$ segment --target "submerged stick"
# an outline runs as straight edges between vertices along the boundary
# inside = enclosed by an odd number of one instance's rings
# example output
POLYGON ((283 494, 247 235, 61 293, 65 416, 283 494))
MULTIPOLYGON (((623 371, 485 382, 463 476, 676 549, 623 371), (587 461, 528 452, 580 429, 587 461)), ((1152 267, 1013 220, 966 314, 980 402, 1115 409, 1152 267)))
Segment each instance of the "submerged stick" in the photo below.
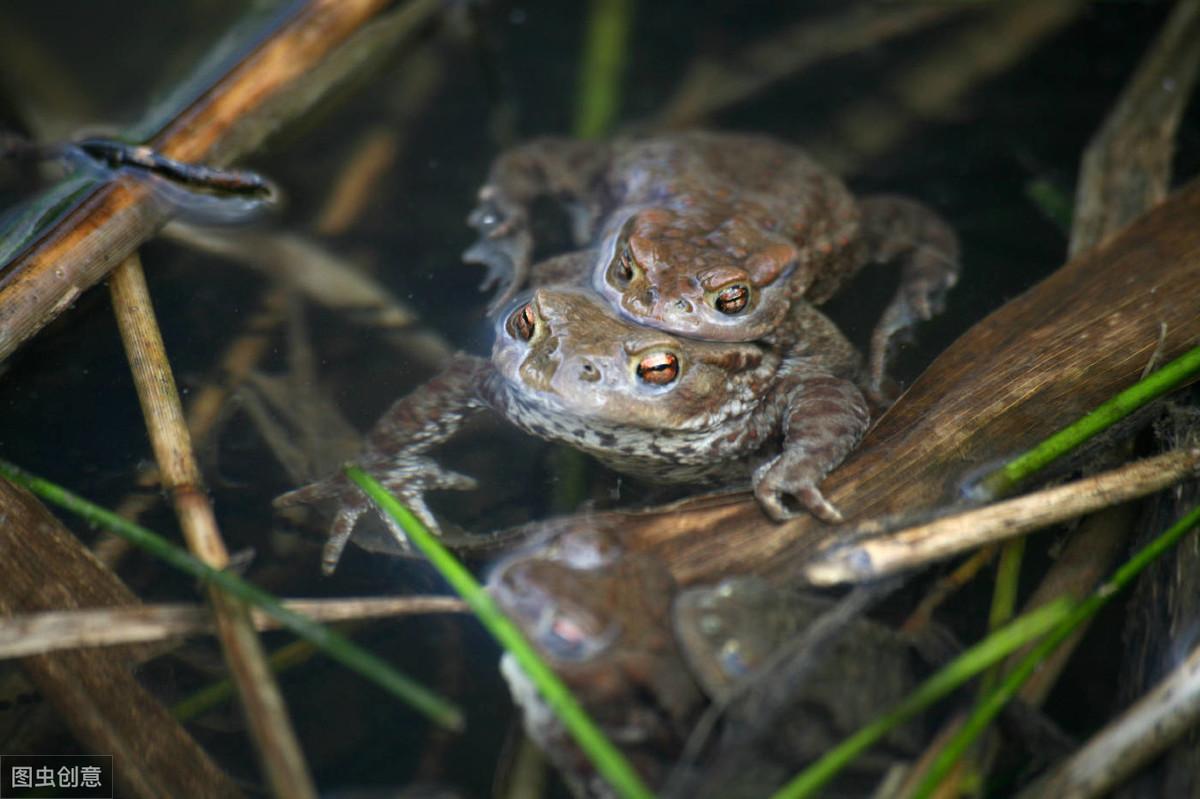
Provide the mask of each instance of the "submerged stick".
MULTIPOLYGON (((164 487, 170 493, 189 550, 210 568, 226 569, 230 560, 205 492, 164 345, 156 321, 140 261, 135 252, 113 271, 109 284, 115 312, 164 487)), ((261 644, 250 622, 247 606, 214 587, 209 590, 209 600, 216 617, 219 638, 268 777, 277 796, 316 797, 316 791, 261 644)))
MULTIPOLYGON (((1080 253, 1111 239, 1138 216, 1165 198, 1171 175, 1171 153, 1181 114, 1198 67, 1197 50, 1192 44, 1200 34, 1200 1, 1183 0, 1174 11, 1083 155, 1072 224, 1070 253, 1080 253)), ((1082 597, 1119 556, 1130 529, 1128 509, 1115 507, 1086 518, 1026 606, 1032 609, 1063 596, 1082 597)), ((1041 662, 1035 674, 1019 689, 1022 698, 1036 706, 1044 701, 1086 628, 1084 624, 1041 662)), ((905 779, 911 791, 966 720, 962 714, 946 724, 920 765, 905 779)), ((1031 465, 1043 456, 1078 443, 1078 438, 1061 432, 1025 455, 1031 465)), ((1014 485, 1022 475, 1010 464, 991 477, 1001 493, 1014 485)), ((1120 404, 1109 400, 1106 412, 1089 414, 1093 423, 1103 424, 1107 415, 1120 413, 1120 404)))

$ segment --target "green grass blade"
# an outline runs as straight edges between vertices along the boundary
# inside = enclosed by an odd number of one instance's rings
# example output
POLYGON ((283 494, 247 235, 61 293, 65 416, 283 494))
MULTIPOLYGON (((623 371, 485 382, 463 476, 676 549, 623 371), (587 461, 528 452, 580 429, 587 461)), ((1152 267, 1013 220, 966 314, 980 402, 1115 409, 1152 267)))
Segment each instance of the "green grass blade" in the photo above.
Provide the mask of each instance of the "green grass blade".
MULTIPOLYGON (((172 714, 178 721, 188 721, 234 698, 234 686, 232 680, 225 678, 214 682, 197 690, 176 703, 171 709, 172 714)), ((270 653, 267 662, 272 671, 278 673, 306 662, 319 650, 310 642, 303 640, 296 640, 270 653)))
POLYGON ((520 630, 499 608, 486 591, 460 562, 398 501, 374 479, 357 467, 348 467, 346 473, 379 507, 400 525, 414 545, 463 599, 485 627, 517 662, 600 773, 623 798, 643 799, 653 796, 622 755, 591 720, 567 688, 530 645, 520 630))
POLYGON ((963 726, 947 744, 934 762, 915 794, 918 798, 929 796, 966 750, 1047 657, 1083 623, 1093 616, 1155 559, 1177 543, 1180 538, 1200 523, 1200 506, 1188 513, 1130 559, 1107 581, 1070 612, 1048 636, 1030 651, 993 691, 981 700, 963 726))
POLYGON ((1200 347, 1196 347, 1105 402, 1086 415, 1005 464, 980 482, 979 487, 986 495, 995 497, 1008 494, 1022 481, 1053 461, 1067 454, 1086 441, 1155 399, 1180 386, 1200 372, 1200 347))
POLYGON ((365 650, 331 629, 285 607, 275 597, 229 572, 214 569, 158 535, 78 496, 55 484, 27 473, 6 461, 0 460, 0 475, 48 501, 60 506, 117 535, 189 575, 212 585, 262 610, 292 632, 319 647, 324 653, 372 681, 442 726, 456 730, 463 728, 463 713, 457 707, 401 674, 381 659, 365 650))
POLYGON ((800 799, 813 795, 855 758, 883 737, 890 730, 906 721, 1004 657, 1054 628, 1070 615, 1074 606, 1067 600, 1059 600, 1048 604, 1016 619, 964 652, 928 679, 891 711, 859 730, 806 769, 773 795, 772 799, 800 799))
POLYGON ((573 128, 574 134, 580 138, 595 138, 607 134, 611 128, 619 107, 621 78, 627 58, 629 33, 633 11, 633 0, 591 0, 579 80, 578 101, 573 128))

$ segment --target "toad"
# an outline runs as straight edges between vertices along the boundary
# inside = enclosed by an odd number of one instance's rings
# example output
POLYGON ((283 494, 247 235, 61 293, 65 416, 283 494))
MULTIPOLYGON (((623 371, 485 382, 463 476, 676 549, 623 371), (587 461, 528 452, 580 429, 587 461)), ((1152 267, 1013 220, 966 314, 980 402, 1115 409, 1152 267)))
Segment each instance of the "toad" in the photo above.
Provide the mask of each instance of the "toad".
POLYGON ((900 287, 874 330, 869 357, 870 389, 881 397, 890 345, 897 336, 939 312, 958 275, 958 244, 952 229, 930 209, 911 199, 883 194, 856 201, 841 181, 798 149, 764 135, 694 131, 604 142, 539 138, 497 157, 468 222, 481 236, 463 257, 488 269, 483 288, 501 285, 496 302, 503 303, 526 282, 534 244, 529 219, 532 201, 546 195, 562 199, 571 213, 574 242, 592 253, 585 268, 595 288, 628 319, 681 336, 720 341, 760 341, 776 332, 796 298, 818 305, 831 298, 866 262, 889 261, 901 264, 900 287))
MULTIPOLYGON (((740 577, 679 591, 663 563, 650 554, 621 550, 615 532, 575 526, 531 553, 516 556, 497 568, 487 586, 499 605, 518 625, 601 728, 654 789, 661 789, 670 777, 677 796, 766 797, 790 775, 905 697, 917 682, 917 657, 900 635, 864 618, 851 619, 796 686, 787 686, 770 733, 737 754, 737 769, 708 768, 730 762, 735 747, 747 740, 734 691, 749 681, 762 688, 763 667, 833 605, 828 599, 777 588, 755 578, 740 577), (723 735, 709 741, 696 765, 676 765, 696 724, 711 701, 725 706, 723 735)), ((512 658, 506 655, 500 667, 524 716, 526 730, 558 766, 578 796, 612 796, 512 658)), ((920 730, 912 724, 898 728, 839 779, 837 788, 867 796, 881 773, 901 756, 912 756, 921 744, 920 730)))
MULTIPOLYGON (((468 355, 454 356, 440 375, 392 405, 369 434, 357 464, 374 475, 434 531, 439 526, 423 500, 426 490, 472 488, 472 479, 443 469, 425 453, 454 435, 468 417, 490 408, 530 434, 576 447, 618 471, 657 483, 712 485, 750 484, 766 513, 779 520, 794 514, 796 504, 828 522, 840 521, 840 514, 821 494, 817 485, 858 443, 869 422, 868 407, 855 381, 861 372, 858 354, 830 321, 804 301, 794 302, 785 321, 796 344, 783 352, 758 342, 712 342, 687 339, 627 321, 589 290, 567 285, 541 287, 499 318, 491 360, 468 355)), ((277 498, 276 506, 332 499, 338 506, 323 564, 331 572, 360 517, 371 505, 341 473, 277 498)), ((548 271, 571 272, 582 255, 574 254, 555 259, 548 271)))

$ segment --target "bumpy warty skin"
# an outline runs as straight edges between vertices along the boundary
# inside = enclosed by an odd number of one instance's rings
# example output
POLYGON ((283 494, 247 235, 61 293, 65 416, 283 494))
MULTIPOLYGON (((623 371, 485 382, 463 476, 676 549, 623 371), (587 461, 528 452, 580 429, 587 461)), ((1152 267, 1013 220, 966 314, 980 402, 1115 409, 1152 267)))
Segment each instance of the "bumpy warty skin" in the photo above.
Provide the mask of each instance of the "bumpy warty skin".
MULTIPOLYGON (((867 406, 853 379, 859 371, 858 356, 828 319, 804 303, 795 304, 789 313, 790 337, 796 342, 787 356, 758 343, 694 341, 628 322, 584 287, 543 287, 499 321, 491 361, 465 355, 455 356, 441 375, 394 404, 375 425, 357 462, 391 490, 434 530, 438 524, 423 500, 426 490, 474 487, 470 478, 443 470, 425 453, 455 434, 468 417, 490 408, 529 433, 580 448, 619 471, 654 482, 735 485, 752 481, 766 511, 779 519, 791 514, 787 496, 823 518, 837 519, 836 511, 820 495, 816 485, 857 443, 868 423, 867 406)), ((340 475, 280 497, 279 506, 332 498, 338 506, 324 564, 331 571, 368 502, 340 475)))

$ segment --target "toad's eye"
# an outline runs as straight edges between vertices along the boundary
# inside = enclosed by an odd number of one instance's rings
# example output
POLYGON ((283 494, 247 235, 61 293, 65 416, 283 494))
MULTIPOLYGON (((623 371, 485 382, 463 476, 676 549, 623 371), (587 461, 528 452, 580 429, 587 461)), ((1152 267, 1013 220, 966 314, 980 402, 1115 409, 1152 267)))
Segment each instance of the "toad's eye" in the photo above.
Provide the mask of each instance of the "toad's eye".
POLYGON ((720 312, 727 315, 733 315, 739 313, 747 307, 750 293, 748 287, 743 284, 734 284, 721 289, 717 294, 714 300, 714 306, 720 312))
POLYGON ((513 312, 506 324, 506 329, 510 336, 525 341, 530 341, 536 330, 537 318, 531 303, 526 303, 513 312))
POLYGON ((637 268, 635 260, 627 241, 621 245, 619 254, 614 260, 610 268, 610 272, 616 284, 622 287, 626 286, 635 278, 637 268))
POLYGON ((656 352, 645 356, 639 361, 636 370, 638 377, 646 383, 659 386, 668 385, 677 379, 680 370, 678 357, 671 352, 656 352))

